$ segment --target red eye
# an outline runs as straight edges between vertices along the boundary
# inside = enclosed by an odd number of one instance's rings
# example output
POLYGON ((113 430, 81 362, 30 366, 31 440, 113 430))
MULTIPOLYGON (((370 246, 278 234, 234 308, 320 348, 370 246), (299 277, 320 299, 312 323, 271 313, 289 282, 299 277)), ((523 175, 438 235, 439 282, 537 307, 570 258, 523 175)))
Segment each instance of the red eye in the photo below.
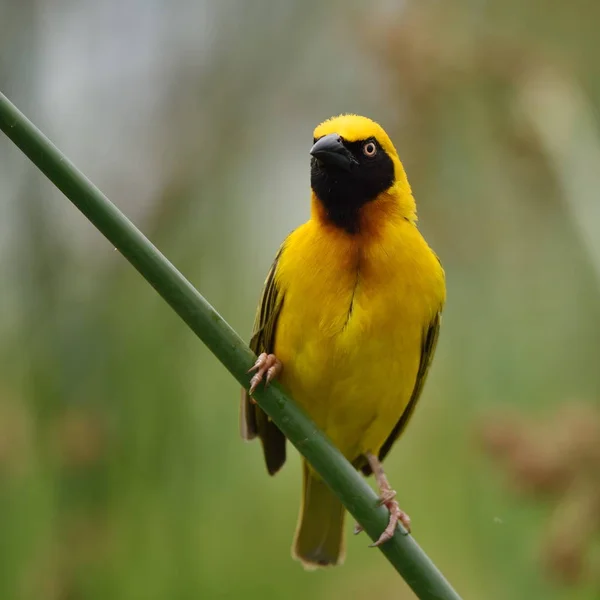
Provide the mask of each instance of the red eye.
POLYGON ((375 156, 377 152, 377 147, 375 143, 371 141, 367 142, 363 145, 363 152, 367 157, 371 158, 375 156))

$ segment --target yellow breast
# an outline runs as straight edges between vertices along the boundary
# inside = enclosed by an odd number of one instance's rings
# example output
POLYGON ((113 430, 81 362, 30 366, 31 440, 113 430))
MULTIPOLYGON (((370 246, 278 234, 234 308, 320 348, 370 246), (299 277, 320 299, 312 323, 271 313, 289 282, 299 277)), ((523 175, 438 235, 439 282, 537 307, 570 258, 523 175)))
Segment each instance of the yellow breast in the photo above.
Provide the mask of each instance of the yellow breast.
POLYGON ((277 267, 276 282, 284 297, 275 340, 275 352, 284 365, 281 382, 350 461, 365 452, 378 452, 402 414, 411 396, 419 364, 423 336, 433 317, 441 309, 445 294, 443 271, 438 261, 414 225, 404 219, 382 224, 377 235, 350 235, 333 227, 327 227, 313 219, 295 231, 286 242, 277 267))

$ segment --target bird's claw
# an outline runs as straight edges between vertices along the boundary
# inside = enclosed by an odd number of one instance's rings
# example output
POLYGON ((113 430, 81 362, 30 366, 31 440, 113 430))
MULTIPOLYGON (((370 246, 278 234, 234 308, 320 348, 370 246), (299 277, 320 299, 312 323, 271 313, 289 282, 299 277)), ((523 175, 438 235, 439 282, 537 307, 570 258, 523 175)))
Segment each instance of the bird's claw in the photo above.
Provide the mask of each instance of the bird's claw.
MULTIPOLYGON (((248 371, 248 373, 256 371, 250 381, 249 395, 252 396, 261 381, 265 378, 265 387, 281 372, 282 364, 274 354, 261 353, 258 357, 255 363, 248 371)), ((251 398, 253 402, 255 401, 251 398)))
POLYGON ((387 490, 382 491, 380 497, 379 496, 378 506, 381 506, 386 505, 396 497, 397 493, 396 491, 391 489, 387 489, 387 490))
MULTIPOLYGON (((390 512, 388 525, 378 539, 370 547, 377 547, 389 540, 394 536, 398 523, 402 524, 406 530, 406 536, 410 531, 410 518, 407 513, 401 510, 396 499, 396 491, 392 489, 388 481, 380 461, 375 455, 368 452, 366 456, 371 469, 375 476, 380 492, 378 506, 386 506, 390 512)), ((361 527, 358 532, 362 531, 361 527)))
POLYGON ((388 541, 394 536, 398 523, 402 524, 406 530, 406 534, 410 533, 410 518, 407 513, 400 509, 398 502, 394 499, 395 493, 391 498, 386 500, 382 499, 381 505, 386 505, 390 513, 388 525, 376 542, 372 543, 369 547, 377 547, 388 541))
MULTIPOLYGON (((390 512, 390 517, 388 525, 377 541, 371 544, 370 547, 376 547, 384 543, 393 537, 398 523, 402 524, 406 530, 407 535, 410 531, 410 518, 407 513, 401 510, 398 503, 395 499, 396 491, 391 489, 383 491, 378 502, 378 506, 387 506, 390 512)), ((356 523, 353 532, 356 536, 365 530, 359 523, 356 523)))

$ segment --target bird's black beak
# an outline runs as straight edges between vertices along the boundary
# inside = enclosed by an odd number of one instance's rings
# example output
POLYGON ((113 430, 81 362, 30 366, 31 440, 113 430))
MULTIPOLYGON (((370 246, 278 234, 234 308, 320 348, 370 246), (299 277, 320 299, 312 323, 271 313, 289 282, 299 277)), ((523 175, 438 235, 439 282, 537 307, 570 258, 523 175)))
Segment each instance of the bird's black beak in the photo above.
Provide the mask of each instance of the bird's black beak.
POLYGON ((333 133, 321 137, 313 146, 310 151, 311 155, 324 165, 333 166, 349 171, 351 170, 352 166, 356 161, 348 149, 344 146, 342 138, 337 133, 333 133))

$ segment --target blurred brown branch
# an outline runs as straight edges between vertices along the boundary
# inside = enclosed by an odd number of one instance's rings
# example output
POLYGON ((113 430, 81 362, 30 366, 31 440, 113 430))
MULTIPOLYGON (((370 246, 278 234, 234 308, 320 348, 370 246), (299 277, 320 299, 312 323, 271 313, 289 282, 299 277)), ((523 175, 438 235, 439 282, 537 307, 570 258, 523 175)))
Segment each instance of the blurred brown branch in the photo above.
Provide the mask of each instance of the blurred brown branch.
POLYGON ((554 507, 542 546, 543 560, 548 574, 566 583, 578 582, 594 571, 588 563, 586 557, 594 540, 600 533, 600 408, 580 402, 568 402, 544 419, 527 419, 519 412, 491 415, 484 423, 480 433, 484 449, 508 472, 512 485, 516 490, 539 500, 545 500, 554 507))

